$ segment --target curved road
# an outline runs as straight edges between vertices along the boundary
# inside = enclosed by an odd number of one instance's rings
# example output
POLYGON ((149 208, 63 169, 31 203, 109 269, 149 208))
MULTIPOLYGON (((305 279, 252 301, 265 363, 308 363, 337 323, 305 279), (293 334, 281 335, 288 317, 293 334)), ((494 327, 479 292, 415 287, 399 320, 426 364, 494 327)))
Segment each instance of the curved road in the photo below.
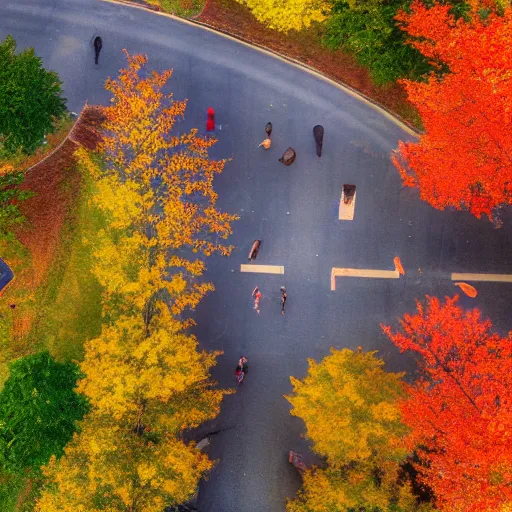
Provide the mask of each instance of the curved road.
MULTIPOLYGON (((400 355, 380 331, 379 322, 396 323, 396 317, 414 309, 414 300, 427 294, 450 295, 459 290, 450 281, 450 272, 512 273, 510 261, 512 214, 504 211, 505 227, 497 231, 485 220, 476 220, 466 213, 436 211, 418 199, 416 191, 403 189, 388 156, 399 139, 410 139, 410 135, 378 110, 317 77, 283 61, 212 32, 139 9, 93 0, 6 0, 0 4, 0 38, 12 33, 21 47, 33 45, 46 66, 59 72, 70 110, 78 111, 84 103, 106 103, 109 97, 102 83, 126 64, 120 49, 148 53, 151 67, 175 69, 170 85, 177 98, 190 98, 183 129, 204 126, 206 107, 215 107, 218 142, 211 155, 234 158, 216 184, 222 209, 241 214, 231 241, 238 247, 231 259, 211 258, 207 275, 218 289, 201 303, 197 313, 199 339, 205 348, 225 350, 213 374, 223 387, 234 385, 233 368, 241 353, 249 358, 250 373, 240 391, 226 399, 220 417, 202 431, 221 431, 213 436, 209 454, 220 461, 201 488, 198 501, 201 512, 283 512, 286 498, 294 495, 301 481, 286 459, 287 450, 307 451, 302 422, 289 416, 289 407, 282 395, 290 392, 289 375, 302 377, 307 369, 307 358, 321 359, 334 347, 377 349, 391 371, 414 368, 409 358, 400 355), (337 278, 336 291, 330 291, 331 267, 392 270, 395 255, 399 255, 408 274, 400 279, 337 278), (240 273, 253 239, 264 240, 256 264, 284 265, 284 276, 240 273), (338 221, 338 207, 342 183, 357 184, 357 197, 354 221, 338 221), (321 159, 316 158, 311 128, 318 123, 325 126, 324 153, 321 159), (273 122, 273 146, 268 152, 258 148, 267 121, 273 122), (277 161, 289 144, 297 150, 297 161, 289 168, 277 161), (251 292, 257 283, 263 292, 260 316, 252 309, 251 292), (99 34, 104 39, 99 65, 95 67, 92 39, 99 34), (286 285, 288 293, 286 317, 280 316, 280 286, 286 285)), ((512 283, 475 283, 480 295, 475 299, 461 298, 463 306, 479 306, 502 331, 510 328, 508 313, 512 298, 512 283)))

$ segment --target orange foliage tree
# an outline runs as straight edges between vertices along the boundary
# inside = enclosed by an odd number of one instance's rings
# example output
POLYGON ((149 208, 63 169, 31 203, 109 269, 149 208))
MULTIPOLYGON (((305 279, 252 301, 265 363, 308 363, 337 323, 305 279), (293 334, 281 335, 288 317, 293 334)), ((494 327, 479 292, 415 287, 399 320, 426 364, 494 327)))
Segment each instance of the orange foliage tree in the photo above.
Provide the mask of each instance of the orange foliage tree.
POLYGON ((205 268, 204 261, 193 254, 208 256, 214 253, 229 255, 233 247, 223 243, 232 232, 231 223, 238 216, 220 211, 217 207, 217 194, 213 187, 214 177, 223 171, 226 161, 209 159, 208 150, 217 140, 199 137, 197 128, 181 134, 172 133, 176 123, 185 114, 186 102, 174 100, 173 95, 164 93, 163 89, 172 75, 172 69, 160 72, 146 70, 147 56, 127 54, 128 66, 120 71, 118 78, 106 80, 106 89, 112 93, 111 105, 105 109, 104 138, 100 150, 101 165, 86 155, 82 155, 82 161, 94 177, 100 193, 96 197, 96 205, 114 222, 103 246, 98 248, 95 271, 105 289, 105 296, 115 303, 130 289, 132 301, 136 295, 148 305, 161 289, 167 291, 174 314, 179 314, 187 307, 194 308, 206 292, 214 289, 210 283, 197 283, 205 268))
POLYGON ((402 420, 412 429, 406 440, 410 449, 416 449, 421 461, 417 466, 422 481, 435 491, 438 509, 445 511, 482 512, 504 510, 512 504, 512 354, 512 333, 503 338, 491 331, 491 321, 483 320, 477 308, 466 312, 457 305, 458 297, 446 298, 444 305, 439 299, 427 296, 426 306, 417 302, 417 314, 403 317, 401 332, 392 332, 390 326, 382 328, 401 351, 412 351, 422 355, 421 376, 415 384, 408 387, 408 398, 402 402, 402 420))
POLYGON ((403 81, 409 100, 419 110, 425 131, 418 142, 401 142, 392 159, 401 174, 404 186, 418 188, 422 199, 438 209, 449 207, 468 210, 479 219, 484 214, 497 223, 495 207, 512 203, 512 112, 510 107, 512 100, 512 8, 508 7, 499 15, 492 11, 485 19, 474 7, 467 20, 454 18, 450 11, 451 5, 435 5, 429 9, 416 0, 408 13, 401 11, 396 17, 401 26, 412 38, 409 42, 431 61, 440 70, 448 70, 441 76, 433 71, 425 82, 403 81))
POLYGON ((129 66, 121 71, 117 80, 108 79, 104 87, 113 94, 110 106, 104 109, 106 120, 103 125, 106 131, 102 147, 107 163, 107 171, 137 184, 149 207, 145 217, 155 229, 160 238, 160 243, 165 243, 169 249, 179 249, 189 245, 195 252, 201 251, 207 255, 217 252, 226 255, 233 249, 210 239, 212 235, 221 240, 228 238, 232 231, 230 223, 238 217, 218 211, 216 207, 217 195, 213 188, 214 177, 223 171, 226 160, 211 160, 208 155, 208 149, 216 143, 216 139, 199 137, 197 128, 176 136, 170 133, 178 119, 184 115, 187 101, 175 101, 172 94, 164 94, 162 90, 172 75, 172 70, 148 73, 144 68, 148 60, 146 55, 131 55, 125 51, 129 66))

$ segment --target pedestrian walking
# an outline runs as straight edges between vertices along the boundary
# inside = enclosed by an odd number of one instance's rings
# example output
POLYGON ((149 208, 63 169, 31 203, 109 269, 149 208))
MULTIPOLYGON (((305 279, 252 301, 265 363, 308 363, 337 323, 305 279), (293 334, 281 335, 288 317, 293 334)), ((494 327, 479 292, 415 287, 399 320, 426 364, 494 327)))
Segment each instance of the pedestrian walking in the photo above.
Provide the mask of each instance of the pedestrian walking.
POLYGON ((94 45, 95 55, 95 64, 98 65, 98 61, 100 52, 102 48, 102 41, 101 37, 97 36, 94 40, 93 47, 94 45))
POLYGON ((285 313, 285 304, 287 299, 287 295, 286 290, 284 286, 283 285, 280 289, 281 291, 281 295, 282 314, 284 317, 285 313))
POLYGON ((271 137, 272 129, 272 124, 273 123, 269 122, 266 124, 265 131, 267 135, 267 138, 269 138, 271 137))
POLYGON ((318 157, 321 157, 323 142, 324 130, 323 126, 319 125, 317 125, 313 128, 313 132, 316 145, 316 153, 318 157))
POLYGON ((270 138, 266 138, 260 143, 258 147, 262 147, 267 150, 271 147, 271 143, 272 143, 270 138))
POLYGON ((260 311, 259 306, 259 302, 262 296, 262 295, 258 287, 257 285, 252 292, 252 296, 254 299, 254 308, 257 312, 259 315, 260 311))
POLYGON ((206 129, 207 132, 211 132, 215 130, 215 110, 211 107, 210 106, 207 110, 207 114, 206 129))
POLYGON ((289 147, 284 153, 282 157, 279 159, 279 163, 280 162, 287 166, 291 165, 295 160, 296 156, 296 154, 295 150, 291 147, 289 147))
POLYGON ((258 255, 261 244, 261 240, 254 240, 253 245, 252 243, 251 249, 248 256, 248 260, 250 261, 256 259, 257 255, 258 255))

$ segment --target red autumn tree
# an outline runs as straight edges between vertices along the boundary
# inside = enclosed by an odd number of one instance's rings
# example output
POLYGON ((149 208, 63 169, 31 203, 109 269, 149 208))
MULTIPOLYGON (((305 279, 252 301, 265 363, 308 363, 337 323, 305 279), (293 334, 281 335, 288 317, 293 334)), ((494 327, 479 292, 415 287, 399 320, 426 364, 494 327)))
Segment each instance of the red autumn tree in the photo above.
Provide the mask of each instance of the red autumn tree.
POLYGON ((449 70, 441 76, 433 72, 425 82, 401 81, 407 92, 409 101, 418 109, 425 129, 418 142, 401 142, 392 159, 401 174, 404 186, 418 188, 422 199, 438 209, 453 207, 460 210, 466 209, 479 218, 482 214, 497 222, 495 207, 512 203, 512 63, 512 7, 505 8, 502 16, 493 12, 483 20, 475 6, 467 21, 463 19, 456 20, 449 12, 451 5, 435 5, 428 10, 420 1, 414 1, 409 14, 401 10, 396 17, 402 29, 412 37, 409 42, 431 61, 440 70, 449 70))
POLYGON ((479 310, 465 311, 457 305, 458 296, 447 298, 443 305, 439 299, 427 296, 426 306, 417 302, 417 314, 403 317, 401 332, 392 332, 390 327, 381 326, 400 351, 412 351, 422 356, 420 364, 421 376, 415 384, 408 387, 408 398, 403 401, 401 407, 404 423, 412 429, 406 441, 411 450, 415 449, 421 461, 417 466, 421 480, 433 490, 437 500, 436 505, 442 511, 486 512, 507 510, 512 503, 512 332, 505 339, 491 331, 491 321, 481 319, 479 310))

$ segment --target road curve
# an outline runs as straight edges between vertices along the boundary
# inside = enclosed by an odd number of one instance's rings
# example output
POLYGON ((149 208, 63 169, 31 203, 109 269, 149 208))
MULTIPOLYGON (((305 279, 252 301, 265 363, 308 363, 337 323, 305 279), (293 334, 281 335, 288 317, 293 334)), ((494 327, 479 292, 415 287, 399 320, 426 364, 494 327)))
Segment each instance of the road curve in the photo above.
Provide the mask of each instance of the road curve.
MULTIPOLYGON (((47 67, 56 70, 62 79, 70 110, 78 111, 85 102, 106 104, 109 98, 102 85, 107 76, 114 76, 125 63, 121 50, 148 53, 152 68, 175 68, 170 86, 176 97, 190 99, 185 119, 177 128, 204 127, 206 107, 215 107, 219 142, 211 153, 215 157, 233 157, 216 183, 222 209, 241 214, 231 241, 238 247, 232 257, 209 259, 207 276, 218 289, 201 303, 197 312, 197 334, 204 348, 225 350, 213 374, 223 387, 234 385, 233 367, 241 354, 248 356, 250 371, 242 387, 225 401, 220 417, 202 430, 219 432, 213 436, 209 455, 220 460, 207 481, 200 486, 199 505, 200 512, 283 512, 286 498, 293 496, 300 483, 298 474, 286 461, 287 450, 307 451, 302 422, 289 415, 289 407, 282 395, 291 392, 289 376, 302 377, 307 369, 307 358, 321 359, 333 347, 377 349, 391 371, 413 368, 409 359, 399 354, 380 331, 379 322, 395 323, 397 317, 414 308, 414 300, 427 294, 452 295, 458 291, 450 280, 451 272, 512 273, 511 210, 503 212, 505 227, 497 231, 485 220, 477 220, 462 212, 437 212, 418 199, 416 191, 401 189, 399 178, 388 157, 398 140, 409 140, 411 136, 387 116, 330 83, 291 64, 207 30, 138 9, 94 0, 10 0, 0 4, 0 38, 12 33, 21 47, 33 45, 47 67), (335 291, 330 291, 331 267, 392 270, 394 256, 400 256, 407 275, 398 279, 371 279, 339 276, 335 291), (254 238, 263 240, 256 264, 284 266, 284 275, 240 273, 254 238), (343 183, 358 186, 354 221, 339 221, 337 212, 343 183), (325 127, 324 152, 318 160, 311 129, 318 123, 325 127), (272 148, 266 152, 259 147, 267 120, 273 123, 272 148), (289 145, 297 150, 297 161, 288 168, 277 161, 289 145), (251 292, 256 284, 262 290, 261 315, 252 310, 251 292), (95 67, 92 41, 97 34, 104 40, 99 65, 95 67), (279 286, 288 287, 287 315, 280 316, 279 286)), ((477 299, 462 298, 463 306, 479 306, 502 329, 506 329, 512 286, 501 283, 481 283, 477 299)))

